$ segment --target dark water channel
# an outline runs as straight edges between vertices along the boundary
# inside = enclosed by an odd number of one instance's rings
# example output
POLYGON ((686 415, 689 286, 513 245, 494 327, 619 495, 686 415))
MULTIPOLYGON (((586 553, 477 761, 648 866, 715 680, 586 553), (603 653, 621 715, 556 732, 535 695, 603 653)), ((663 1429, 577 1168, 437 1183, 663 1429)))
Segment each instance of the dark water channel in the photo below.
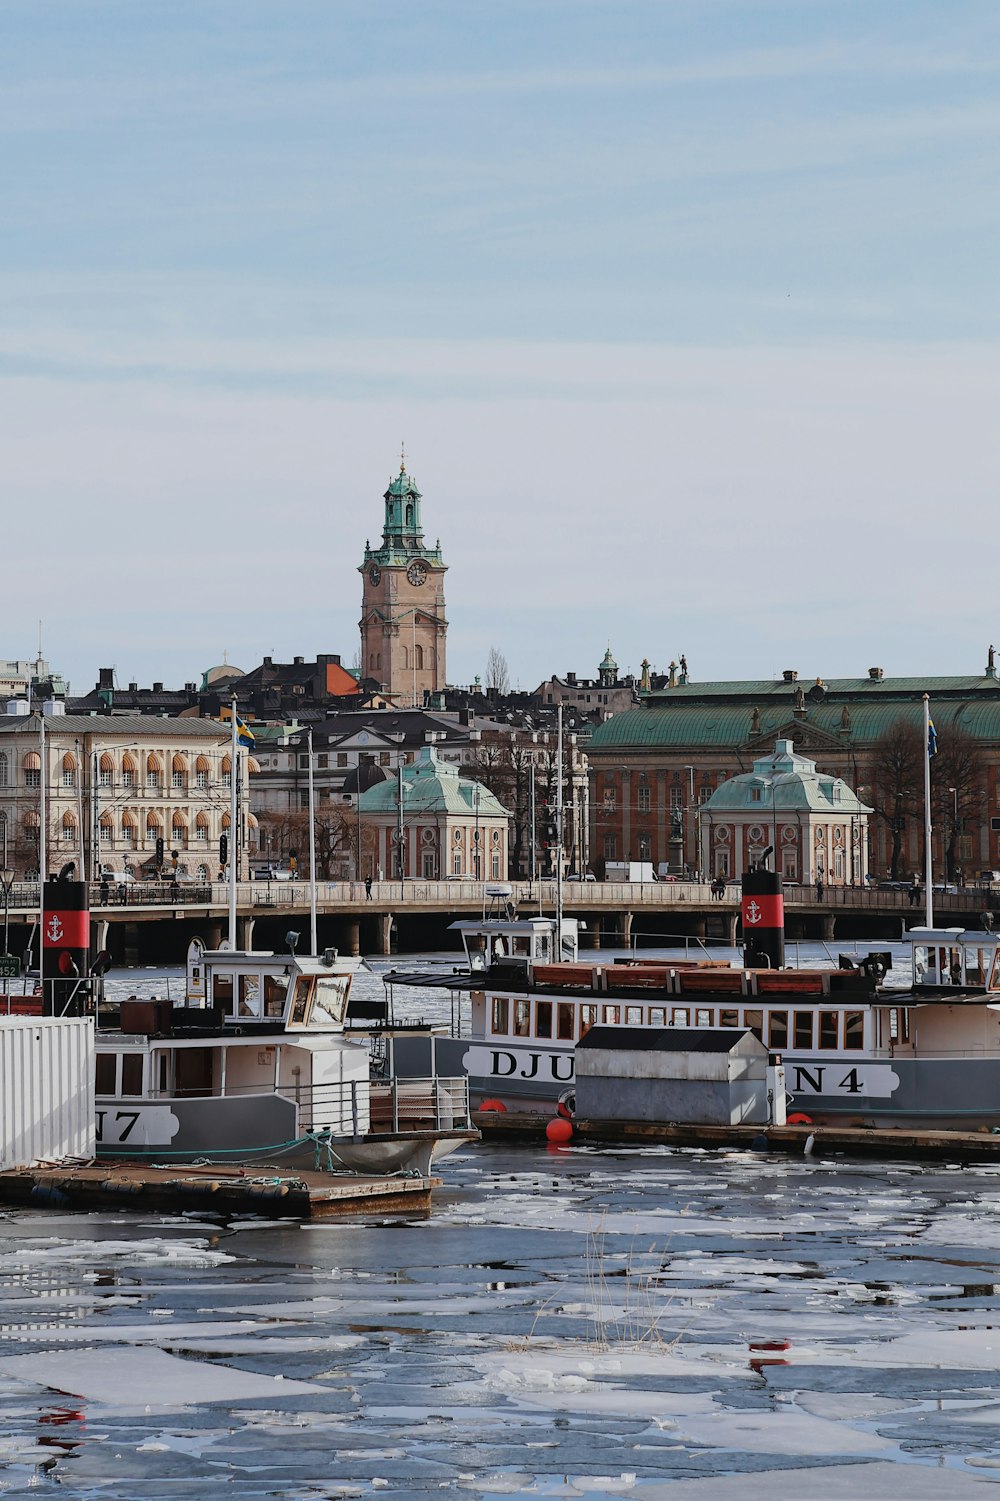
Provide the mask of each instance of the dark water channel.
POLYGON ((481 1147, 448 1160, 430 1220, 322 1225, 107 1215, 7 1214, 0 1218, 0 1494, 130 1498, 205 1497, 217 1489, 244 1497, 592 1496, 755 1501, 781 1493, 823 1498, 987 1497, 1000 1481, 1000 1173, 650 1150, 545 1152, 481 1147))

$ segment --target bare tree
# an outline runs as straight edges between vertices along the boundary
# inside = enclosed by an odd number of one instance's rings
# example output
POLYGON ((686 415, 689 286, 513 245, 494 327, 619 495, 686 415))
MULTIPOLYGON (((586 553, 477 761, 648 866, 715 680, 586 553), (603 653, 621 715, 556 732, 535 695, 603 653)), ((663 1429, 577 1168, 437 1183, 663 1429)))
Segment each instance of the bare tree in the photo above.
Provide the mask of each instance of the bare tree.
POLYGON ((940 736, 937 753, 932 762, 932 804, 935 820, 940 822, 947 869, 947 880, 954 881, 957 875, 957 849, 959 837, 967 823, 977 825, 981 822, 985 800, 987 764, 979 742, 959 725, 949 725, 940 736))
MULTIPOLYGON (((321 880, 339 879, 347 874, 347 868, 356 840, 355 821, 346 807, 317 808, 315 822, 316 877, 321 880)), ((309 872, 309 816, 304 810, 286 813, 260 813, 259 820, 261 831, 267 834, 267 847, 272 858, 277 857, 286 863, 294 852, 298 871, 305 878, 309 872)))
POLYGON ((922 731, 910 721, 899 719, 871 747, 871 766, 874 778, 871 801, 876 814, 886 824, 891 835, 890 878, 897 879, 904 834, 907 819, 919 814, 923 790, 923 758, 924 752, 922 731))
POLYGON ((486 672, 486 685, 487 693, 493 697, 502 697, 510 692, 510 680, 508 664, 504 655, 496 647, 491 646, 488 657, 486 672))

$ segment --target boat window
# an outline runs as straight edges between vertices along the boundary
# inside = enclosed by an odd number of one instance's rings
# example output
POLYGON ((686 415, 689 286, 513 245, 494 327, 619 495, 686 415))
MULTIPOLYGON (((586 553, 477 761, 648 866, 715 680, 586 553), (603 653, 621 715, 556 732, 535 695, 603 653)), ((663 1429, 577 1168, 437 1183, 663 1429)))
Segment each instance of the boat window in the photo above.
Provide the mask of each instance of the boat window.
POLYGON ((983 948, 967 947, 965 951, 966 984, 981 986, 985 984, 986 967, 983 948))
POLYGON ((493 1004, 492 1030, 495 1035, 506 1035, 509 1027, 509 1001, 507 997, 494 997, 493 1004))
POLYGON ((839 1013, 835 1011, 821 1011, 819 1019, 819 1049, 836 1049, 838 1045, 838 1027, 839 1013))
POLYGON ((659 1007, 651 1007, 648 1014, 649 1018, 649 1024, 656 1026, 664 1026, 666 1023, 666 1013, 665 1008, 659 1007))
POLYGON ((849 1011, 844 1013, 845 1025, 844 1048, 849 1049, 860 1050, 864 1044, 864 1012, 849 1011))
POLYGON ((797 1049, 810 1049, 813 1044, 813 1012, 806 1010, 794 1010, 793 1015, 793 1046, 797 1049))
POLYGON ((695 1010, 695 1022, 698 1027, 710 1027, 712 1024, 712 1011, 708 1009, 702 1009, 700 1008, 695 1010))
POLYGON ((217 973, 213 976, 212 991, 212 997, 215 1004, 221 1005, 225 1013, 231 1015, 233 1010, 233 984, 232 975, 228 973, 217 973))
POLYGON ((158 1091, 161 1095, 168 1093, 169 1081, 169 1060, 166 1053, 161 1053, 157 1059, 157 1085, 158 1091))
POLYGON ((483 971, 486 967, 485 940, 482 934, 473 934, 465 936, 465 941, 470 970, 477 971, 483 971))
POLYGON ((931 978, 927 973, 929 961, 928 949, 923 945, 914 945, 912 950, 913 972, 913 984, 929 983, 931 978))
POLYGON ((993 964, 992 973, 989 984, 989 989, 1000 989, 1000 947, 998 947, 993 956, 993 964))
POLYGON ((552 1038, 552 1001, 537 1001, 536 1006, 536 1035, 539 1037, 552 1038))
POLYGON ((763 1012, 759 1009, 746 1009, 743 1014, 743 1024, 758 1040, 763 1041, 763 1012))
POLYGON ((312 985, 312 978, 301 975, 296 978, 293 996, 293 1001, 291 1015, 289 1020, 291 1025, 306 1025, 311 1009, 312 985))
POLYGON ((617 1024, 621 1021, 620 1007, 616 1005, 605 1005, 603 1017, 605 1024, 617 1024))
POLYGON ((558 1040, 573 1040, 575 1033, 575 1008, 572 1003, 561 1002, 557 1004, 557 1016, 558 1040))
POLYGON ((674 1007, 672 1011, 672 1022, 674 1026, 688 1027, 689 1022, 689 1013, 688 1008, 674 1007))
POLYGON ((264 974, 264 1015, 273 1018, 279 1018, 283 1016, 287 991, 287 978, 264 974))
POLYGON ((124 1055, 122 1059, 122 1072, 121 1095, 142 1095, 143 1055, 124 1055))
POLYGON ((773 1049, 780 1050, 786 1048, 788 1043, 788 1015, 786 1011, 771 1011, 768 1016, 768 1046, 773 1049))
POLYGON ((260 974, 240 974, 238 978, 239 988, 239 1017, 246 1017, 259 1018, 261 1005, 260 982, 260 974))
POLYGON ((719 1015, 719 1024, 723 1027, 736 1027, 738 1024, 738 1011, 734 1009, 722 1009, 719 1015))
POLYGON ((643 1010, 641 1006, 627 1006, 625 1009, 625 1020, 627 1025, 641 1025, 643 1018, 643 1010))
POLYGON ((525 998, 515 999, 514 1008, 514 1035, 519 1036, 528 1036, 530 1032, 530 1001, 525 998))
POLYGON ((317 976, 315 987, 314 1017, 316 1011, 322 1010, 333 1022, 339 1023, 344 1020, 350 976, 345 975, 317 976))
POLYGON ((589 1030, 598 1021, 598 1007, 594 1004, 587 1003, 581 1006, 581 1037, 585 1035, 589 1030))
POLYGON ((116 1068, 117 1056, 112 1053, 96 1053, 95 1086, 97 1095, 106 1095, 116 1093, 116 1068))

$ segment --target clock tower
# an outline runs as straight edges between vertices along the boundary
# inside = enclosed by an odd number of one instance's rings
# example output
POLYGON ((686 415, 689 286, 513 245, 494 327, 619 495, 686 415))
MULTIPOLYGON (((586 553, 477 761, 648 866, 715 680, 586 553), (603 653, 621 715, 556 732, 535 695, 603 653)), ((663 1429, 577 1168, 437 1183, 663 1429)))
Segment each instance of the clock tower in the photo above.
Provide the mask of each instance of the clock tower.
POLYGON ((425 545, 421 521, 421 494, 413 478, 406 474, 404 457, 399 474, 392 479, 384 495, 385 511, 382 544, 373 550, 366 542, 364 561, 359 568, 364 583, 361 620, 361 676, 376 680, 397 707, 423 707, 428 694, 443 690, 446 683, 446 632, 444 577, 446 571, 439 544, 432 549, 425 545))

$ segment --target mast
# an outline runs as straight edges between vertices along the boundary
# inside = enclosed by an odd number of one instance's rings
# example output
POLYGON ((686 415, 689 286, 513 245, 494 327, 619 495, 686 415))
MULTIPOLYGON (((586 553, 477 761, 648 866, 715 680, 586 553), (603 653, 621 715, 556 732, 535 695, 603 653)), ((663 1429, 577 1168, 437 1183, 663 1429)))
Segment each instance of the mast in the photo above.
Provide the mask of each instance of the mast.
POLYGON ((925 837, 925 923, 928 928, 933 928, 933 910, 931 793, 930 760, 936 748, 936 731, 933 730, 929 707, 929 695, 925 693, 923 697, 924 731, 924 809, 925 821, 924 825, 925 837))
POLYGON ((313 745, 312 727, 310 725, 307 736, 308 748, 308 779, 309 825, 310 893, 311 955, 315 956, 318 952, 317 935, 317 897, 315 843, 316 832, 315 827, 315 803, 314 780, 313 745))
POLYGON ((562 959, 563 891, 562 873, 563 855, 563 706, 560 702, 557 713, 557 774, 556 797, 556 881, 557 961, 562 959))
POLYGON ((40 815, 38 853, 39 909, 39 990, 44 1002, 44 929, 45 893, 45 872, 47 861, 46 821, 47 817, 47 753, 43 701, 39 698, 40 782, 40 796, 39 801, 40 815))
POLYGON ((237 947, 237 901, 236 880, 238 859, 237 854, 238 785, 237 774, 238 763, 237 700, 234 693, 231 703, 231 785, 230 812, 230 836, 228 842, 228 868, 229 884, 228 898, 229 914, 229 950, 235 951, 237 947))

